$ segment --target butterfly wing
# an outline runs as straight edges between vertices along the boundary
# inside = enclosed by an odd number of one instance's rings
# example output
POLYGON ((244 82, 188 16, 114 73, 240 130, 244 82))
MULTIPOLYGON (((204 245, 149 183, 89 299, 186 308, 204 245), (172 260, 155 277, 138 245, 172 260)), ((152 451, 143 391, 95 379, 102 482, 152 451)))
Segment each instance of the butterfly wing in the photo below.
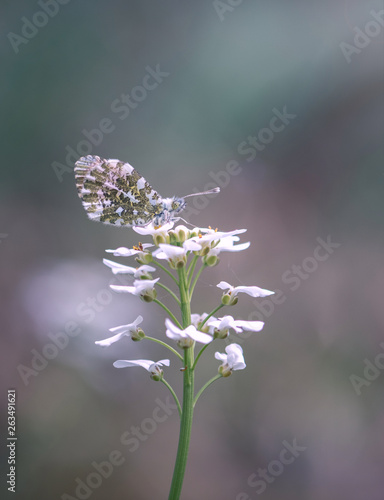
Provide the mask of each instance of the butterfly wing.
POLYGON ((88 216, 92 220, 114 225, 135 226, 142 226, 151 222, 163 209, 162 198, 134 168, 129 164, 116 159, 103 159, 97 156, 88 155, 79 159, 75 165, 76 186, 84 208, 88 216))

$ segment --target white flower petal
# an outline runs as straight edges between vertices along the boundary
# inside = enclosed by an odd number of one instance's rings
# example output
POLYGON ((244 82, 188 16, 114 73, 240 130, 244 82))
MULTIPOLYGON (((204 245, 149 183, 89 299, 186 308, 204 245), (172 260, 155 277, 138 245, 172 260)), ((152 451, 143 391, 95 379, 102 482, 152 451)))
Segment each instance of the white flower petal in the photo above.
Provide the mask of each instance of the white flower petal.
POLYGON ((188 239, 190 240, 186 240, 183 244, 183 248, 188 251, 198 251, 202 249, 202 246, 197 242, 192 239, 188 239))
POLYGON ((209 335, 198 331, 195 326, 191 325, 187 327, 187 328, 183 330, 179 328, 171 322, 171 320, 167 318, 165 321, 166 329, 166 333, 167 337, 177 341, 184 339, 189 338, 198 342, 206 344, 212 341, 214 339, 209 335))
POLYGON ((233 288, 230 284, 224 281, 221 281, 218 285, 217 283, 217 287, 221 288, 222 290, 231 289, 233 288))
POLYGON ((143 294, 147 290, 153 289, 156 283, 161 278, 158 278, 154 280, 135 280, 133 286, 110 285, 111 289, 119 293, 130 293, 135 295, 139 295, 143 294))
POLYGON ((253 297, 263 297, 271 295, 275 293, 275 292, 268 290, 255 286, 237 286, 239 287, 235 287, 233 291, 236 293, 241 292, 241 293, 245 293, 253 297))
POLYGON ((237 323, 232 316, 227 315, 221 318, 212 320, 208 320, 208 325, 213 327, 220 331, 221 330, 227 330, 231 327, 237 333, 238 333, 242 331, 237 325, 237 323))
POLYGON ((230 238, 225 238, 224 240, 220 240, 220 243, 212 250, 218 250, 221 252, 223 251, 236 252, 240 251, 245 250, 250 247, 250 242, 246 242, 241 244, 234 245, 234 239, 230 238))
POLYGON ((230 237, 239 234, 241 234, 247 231, 247 229, 242 229, 225 232, 216 231, 212 229, 201 229, 200 232, 201 230, 201 236, 194 237, 193 240, 194 239, 199 242, 208 242, 220 240, 224 238, 230 237), (202 234, 203 232, 206 234, 202 234))
POLYGON ((186 333, 188 329, 190 329, 187 333, 189 337, 198 342, 205 344, 212 342, 213 338, 212 336, 205 333, 199 331, 194 327, 191 324, 185 331, 186 333))
POLYGON ((136 270, 136 268, 124 265, 111 261, 107 259, 103 259, 103 263, 107 266, 112 270, 113 274, 134 274, 136 270))
POLYGON ((245 293, 253 297, 264 297, 276 293, 256 286, 240 286, 234 287, 225 281, 221 281, 217 286, 223 290, 229 290, 233 297, 240 293, 245 293))
MULTIPOLYGON (((139 253, 143 253, 142 250, 136 249, 129 249, 125 247, 120 247, 116 249, 107 249, 106 251, 107 253, 111 253, 115 256, 119 256, 126 257, 138 254, 139 253)), ((143 243, 142 247, 144 251, 149 248, 153 246, 153 244, 147 243, 143 243)))
POLYGON ((227 355, 223 353, 216 352, 215 354, 215 358, 221 361, 226 362, 227 359, 227 355))
POLYGON ((236 320, 236 325, 241 328, 242 331, 252 331, 257 332, 262 330, 264 326, 264 322, 260 321, 254 321, 236 320))
POLYGON ((157 362, 155 362, 151 360, 141 359, 137 359, 139 360, 118 360, 113 363, 113 366, 117 368, 122 368, 140 366, 147 370, 148 371, 153 371, 153 365, 157 366, 166 365, 164 366, 169 366, 170 364, 170 360, 166 359, 161 360, 157 362))
POLYGON ((99 341, 95 341, 95 344, 100 346, 103 347, 107 347, 118 341, 123 337, 125 336, 129 336, 129 332, 128 334, 126 330, 106 339, 99 341))
POLYGON ((149 360, 142 360, 138 359, 140 360, 118 360, 113 363, 113 366, 117 368, 133 367, 140 366, 148 370, 148 369, 153 363, 153 361, 149 360))
POLYGON ((181 329, 172 323, 172 321, 168 318, 167 317, 165 321, 166 329, 166 335, 170 338, 174 340, 179 340, 186 337, 185 331, 181 329))
POLYGON ((162 359, 155 363, 158 365, 170 366, 170 360, 168 359, 162 359))
POLYGON ((164 233, 165 234, 171 229, 173 228, 174 224, 175 223, 171 221, 159 227, 155 227, 153 223, 149 224, 146 226, 135 226, 131 228, 137 233, 143 235, 150 235, 152 236, 164 233))
POLYGON ((116 292, 121 293, 129 293, 136 294, 136 288, 133 286, 126 286, 114 285, 110 285, 110 288, 116 292))
POLYGON ((131 323, 126 325, 123 325, 115 327, 109 329, 109 331, 114 332, 121 332, 132 331, 136 331, 138 325, 143 322, 143 317, 140 315, 139 315, 134 322, 131 323))
POLYGON ((152 255, 159 259, 172 259, 185 256, 186 254, 186 250, 182 247, 177 246, 163 243, 162 243, 160 244, 159 245, 159 249, 155 250, 152 255))

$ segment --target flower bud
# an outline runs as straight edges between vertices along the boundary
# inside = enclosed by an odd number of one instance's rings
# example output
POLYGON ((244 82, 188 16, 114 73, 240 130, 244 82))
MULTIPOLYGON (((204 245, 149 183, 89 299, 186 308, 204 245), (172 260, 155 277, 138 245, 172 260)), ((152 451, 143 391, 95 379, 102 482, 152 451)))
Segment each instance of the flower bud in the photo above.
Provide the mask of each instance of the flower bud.
POLYGON ((208 246, 204 246, 200 252, 198 252, 200 256, 204 257, 205 256, 209 253, 210 249, 210 247, 208 246))
POLYGON ((184 267, 185 267, 186 263, 184 259, 182 260, 177 261, 176 265, 176 269, 180 269, 184 267))
POLYGON ((227 338, 229 334, 229 330, 228 329, 224 329, 220 330, 216 328, 215 327, 214 333, 213 335, 215 339, 223 339, 227 338))
POLYGON ((159 365, 155 364, 153 364, 150 368, 149 370, 150 374, 150 378, 155 381, 161 381, 163 378, 163 374, 164 374, 163 370, 159 365))
POLYGON ((200 229, 196 227, 191 230, 190 231, 190 238, 199 236, 200 232, 200 229))
POLYGON ((142 330, 139 326, 136 331, 131 334, 131 339, 134 341, 139 341, 145 338, 145 334, 143 330, 142 330))
POLYGON ((229 293, 223 294, 221 301, 223 305, 233 305, 237 304, 238 300, 238 298, 237 296, 233 296, 229 291, 229 293))
POLYGON ((178 241, 182 243, 188 239, 190 235, 190 231, 185 227, 183 226, 179 226, 181 227, 176 228, 176 232, 178 239, 178 241))
POLYGON ((194 344, 194 340, 190 338, 184 338, 182 339, 177 341, 177 345, 181 348, 183 348, 183 349, 192 347, 194 344))
POLYGON ((169 259, 168 262, 171 269, 175 269, 175 270, 183 268, 186 264, 187 260, 187 258, 184 254, 184 256, 179 256, 172 258, 169 259))
POLYGON ((139 253, 135 260, 141 265, 145 265, 148 264, 153 261, 153 258, 151 253, 147 252, 139 253))
POLYGON ((144 302, 152 302, 157 296, 157 292, 155 288, 151 289, 149 289, 144 292, 140 297, 144 302))
POLYGON ((202 261, 203 261, 204 264, 210 267, 214 267, 215 266, 219 263, 220 259, 217 256, 213 255, 207 255, 209 256, 205 256, 202 261))
POLYGON ((169 243, 169 237, 164 235, 160 233, 153 236, 153 239, 156 246, 159 246, 159 244, 164 243, 169 243))
POLYGON ((220 366, 219 365, 218 371, 221 376, 225 378, 225 377, 229 377, 232 373, 232 369, 227 365, 229 364, 224 364, 220 366))
POLYGON ((169 237, 169 243, 172 245, 176 245, 179 241, 178 236, 174 230, 170 230, 168 233, 169 237))

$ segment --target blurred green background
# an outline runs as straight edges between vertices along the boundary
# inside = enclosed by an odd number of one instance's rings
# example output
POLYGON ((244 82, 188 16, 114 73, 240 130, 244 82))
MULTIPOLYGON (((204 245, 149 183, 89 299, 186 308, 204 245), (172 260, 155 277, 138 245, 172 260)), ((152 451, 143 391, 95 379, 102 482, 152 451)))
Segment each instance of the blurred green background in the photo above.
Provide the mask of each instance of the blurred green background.
MULTIPOLYGON (((0 200, 2 428, 6 434, 6 389, 17 389, 17 498, 46 500, 76 498, 75 487, 115 450, 120 451, 122 464, 81 498, 146 500, 167 498, 178 440, 178 417, 174 410, 132 451, 120 440, 131 427, 149 426, 154 409, 169 397, 163 385, 153 383, 143 370, 115 370, 114 359, 164 358, 164 349, 152 343, 120 343, 102 350, 93 341, 108 337, 108 328, 129 322, 142 313, 146 333, 164 337, 164 314, 157 306, 108 291, 112 275, 102 263, 105 249, 136 244, 140 238, 131 230, 89 222, 75 190, 71 147, 77 156, 89 153, 130 162, 164 196, 185 195, 214 182, 222 185, 222 193, 201 206, 197 199, 186 216, 192 224, 223 229, 248 228, 243 240, 253 242, 247 252, 223 255, 220 265, 204 273, 195 298, 194 313, 213 308, 221 296, 215 285, 221 280, 279 291, 279 304, 242 296, 237 307, 227 312, 239 317, 265 320, 265 329, 241 342, 248 367, 208 389, 197 407, 182 499, 269 500, 383 500, 384 466, 383 339, 384 316, 383 197, 383 2, 364 0, 289 1, 123 1, 11 2, 1 3, 1 171, 0 200), (81 331, 32 373, 32 359, 75 321, 81 331), (294 443, 306 449, 282 469, 276 464, 285 442, 294 443), (312 260, 319 240, 329 237, 336 246, 325 261, 312 260), (163 72, 149 91, 139 91, 149 69, 163 72), (285 111, 289 116, 277 132, 270 129, 271 118, 285 111), (262 486, 259 469, 275 471, 262 486), (237 165, 237 175, 224 174, 229 165, 237 165), (298 278, 296 266, 304 265, 309 270, 298 278), (121 102, 128 93, 133 104, 129 107, 121 102), (108 132, 97 134, 101 122, 108 132), (85 137, 93 133, 93 146, 85 137)), ((198 386, 217 371, 216 346, 208 350, 197 382, 198 386)), ((174 362, 166 376, 180 390, 180 373, 174 362)), ((8 471, 3 437, 2 470, 8 471)), ((1 487, 7 492, 3 473, 1 487)))

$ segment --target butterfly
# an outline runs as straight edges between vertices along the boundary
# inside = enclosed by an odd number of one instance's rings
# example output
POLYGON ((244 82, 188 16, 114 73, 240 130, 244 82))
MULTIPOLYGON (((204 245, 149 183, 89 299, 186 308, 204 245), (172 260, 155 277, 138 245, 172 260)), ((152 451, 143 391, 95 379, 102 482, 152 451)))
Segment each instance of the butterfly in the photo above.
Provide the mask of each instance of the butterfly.
POLYGON ((210 194, 221 192, 219 187, 204 192, 191 194, 183 197, 162 198, 132 166, 117 159, 103 159, 97 156, 88 155, 79 159, 75 164, 75 175, 77 191, 88 217, 92 220, 118 226, 145 226, 153 222, 156 227, 178 219, 177 215, 186 207, 185 197, 210 194))

